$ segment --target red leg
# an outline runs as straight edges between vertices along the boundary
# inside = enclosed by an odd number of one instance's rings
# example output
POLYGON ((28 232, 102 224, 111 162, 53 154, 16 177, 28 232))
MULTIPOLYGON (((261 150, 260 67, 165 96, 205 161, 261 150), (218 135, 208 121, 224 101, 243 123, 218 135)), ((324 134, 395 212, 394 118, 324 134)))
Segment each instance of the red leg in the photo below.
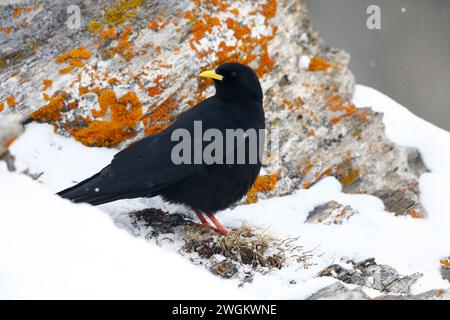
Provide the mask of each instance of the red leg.
POLYGON ((203 215, 199 210, 192 208, 195 213, 201 222, 202 225, 211 228, 211 226, 203 215))
POLYGON ((222 234, 228 236, 230 234, 228 230, 215 218, 213 214, 209 213, 206 213, 206 214, 211 221, 222 234))

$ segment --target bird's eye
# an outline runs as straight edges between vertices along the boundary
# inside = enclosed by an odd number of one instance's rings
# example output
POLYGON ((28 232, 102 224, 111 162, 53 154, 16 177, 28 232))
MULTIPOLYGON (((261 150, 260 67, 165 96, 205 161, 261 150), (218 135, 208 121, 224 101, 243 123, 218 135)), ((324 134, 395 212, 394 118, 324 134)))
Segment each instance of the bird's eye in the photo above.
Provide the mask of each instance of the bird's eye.
POLYGON ((231 72, 230 75, 232 78, 236 78, 238 74, 235 72, 231 72))

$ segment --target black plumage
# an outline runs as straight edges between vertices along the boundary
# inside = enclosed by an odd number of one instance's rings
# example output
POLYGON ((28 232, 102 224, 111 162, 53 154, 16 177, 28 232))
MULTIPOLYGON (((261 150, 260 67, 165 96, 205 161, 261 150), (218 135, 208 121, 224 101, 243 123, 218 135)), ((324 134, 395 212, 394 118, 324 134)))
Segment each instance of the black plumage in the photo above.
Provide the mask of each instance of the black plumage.
POLYGON ((160 133, 146 137, 117 153, 111 163, 98 173, 74 186, 58 193, 61 196, 76 202, 85 202, 96 205, 127 198, 162 196, 166 201, 184 204, 209 214, 227 208, 245 195, 259 174, 261 164, 259 156, 256 163, 248 163, 250 149, 245 147, 247 164, 174 164, 171 158, 171 151, 178 141, 171 141, 171 136, 175 129, 185 128, 194 137, 194 121, 201 121, 203 132, 209 129, 218 129, 226 137, 226 129, 251 129, 259 130, 265 128, 264 110, 262 105, 263 95, 258 78, 251 68, 237 63, 229 63, 219 66, 216 70, 202 73, 205 77, 214 78, 216 94, 181 114, 172 125, 160 133))

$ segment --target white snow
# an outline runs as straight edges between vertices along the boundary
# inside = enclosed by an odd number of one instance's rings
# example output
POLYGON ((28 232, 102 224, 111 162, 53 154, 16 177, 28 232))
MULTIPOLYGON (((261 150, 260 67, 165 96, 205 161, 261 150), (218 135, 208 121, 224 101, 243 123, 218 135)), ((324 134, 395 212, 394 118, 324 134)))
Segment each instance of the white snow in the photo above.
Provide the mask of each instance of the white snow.
POLYGON ((305 70, 309 68, 311 60, 312 59, 308 56, 305 55, 301 56, 299 60, 299 64, 300 68, 305 70))
POLYGON ((142 298, 165 299, 174 298, 187 299, 236 298, 244 295, 230 284, 220 280, 172 252, 168 252, 140 238, 133 237, 126 231, 118 228, 107 214, 89 205, 75 205, 52 194, 41 185, 22 175, 2 172, 0 176, 0 193, 2 197, 0 219, 0 299, 19 299, 114 298, 142 298))
MULTIPOLYGON (((37 179, 43 186, 22 175, 7 173, 4 164, 0 162, 0 192, 2 199, 0 217, 0 298, 100 297, 193 298, 236 298, 240 295, 257 298, 302 299, 337 280, 329 278, 315 278, 316 274, 331 263, 340 263, 341 258, 359 260, 375 257, 378 263, 391 265, 404 275, 420 272, 425 275, 413 289, 414 293, 439 288, 450 288, 450 283, 443 280, 439 273, 439 260, 450 255, 450 205, 448 198, 450 191, 450 134, 419 118, 397 103, 376 90, 363 86, 357 86, 354 102, 359 107, 367 106, 385 114, 384 120, 388 137, 400 145, 418 148, 431 172, 420 177, 421 200, 430 216, 421 220, 408 217, 397 217, 385 211, 383 203, 373 196, 343 194, 341 184, 334 178, 326 178, 308 190, 300 190, 290 196, 261 201, 253 205, 241 206, 218 213, 218 217, 226 226, 237 226, 244 222, 263 228, 282 238, 300 236, 298 243, 308 250, 314 250, 313 265, 307 269, 293 263, 285 268, 265 274, 256 274, 253 282, 237 289, 237 280, 222 280, 212 277, 207 270, 192 266, 187 258, 176 254, 177 245, 172 243, 158 247, 152 242, 131 236, 125 229, 130 228, 126 212, 151 206, 179 212, 183 208, 166 205, 158 198, 119 201, 96 208, 86 205, 74 205, 51 194, 93 174, 110 162, 115 150, 100 148, 88 148, 71 139, 55 135, 49 125, 28 124, 25 134, 12 145, 11 150, 20 171, 28 168, 31 173, 44 173, 37 179), (345 205, 350 205, 359 212, 342 225, 313 225, 304 223, 308 212, 316 206, 334 199, 345 205)), ((366 290, 375 296, 374 290, 366 290)))

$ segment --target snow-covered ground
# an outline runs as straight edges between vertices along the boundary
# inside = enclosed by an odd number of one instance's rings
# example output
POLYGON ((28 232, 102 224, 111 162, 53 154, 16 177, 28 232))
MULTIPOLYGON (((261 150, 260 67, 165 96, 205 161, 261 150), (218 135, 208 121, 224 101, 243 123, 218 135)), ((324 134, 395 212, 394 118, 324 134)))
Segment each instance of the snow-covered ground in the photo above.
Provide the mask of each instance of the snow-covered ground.
MULTIPOLYGON (((267 274, 256 273, 253 282, 241 288, 237 288, 237 280, 222 280, 212 276, 207 270, 192 265, 189 260, 175 253, 176 245, 163 245, 159 247, 153 242, 132 235, 125 230, 131 227, 126 212, 147 207, 157 207, 169 210, 187 210, 162 203, 158 198, 120 201, 95 208, 85 204, 75 205, 52 194, 83 179, 107 165, 116 151, 103 148, 88 148, 71 139, 54 134, 51 126, 42 124, 29 124, 24 135, 10 147, 19 171, 28 169, 30 173, 43 173, 38 179, 40 184, 23 175, 7 173, 5 163, 0 163, 0 298, 193 298, 259 298, 302 299, 337 280, 329 278, 314 278, 318 272, 332 263, 339 263, 343 257, 359 261, 374 256, 378 263, 390 265, 406 276, 419 271, 424 275, 413 288, 413 294, 432 289, 450 287, 450 283, 440 276, 440 259, 450 255, 450 165, 450 134, 417 117, 391 99, 371 88, 358 85, 353 102, 360 107, 368 106, 385 114, 384 120, 388 137, 400 145, 418 148, 431 172, 423 175, 420 180, 421 201, 430 215, 424 220, 396 216, 384 211, 384 203, 372 196, 343 194, 341 184, 334 178, 326 178, 308 190, 300 190, 290 196, 260 201, 256 204, 236 207, 217 214, 219 219, 227 226, 238 226, 244 222, 260 227, 281 238, 301 236, 298 241, 306 250, 314 250, 313 265, 306 269, 296 263, 267 274), (350 205, 360 213, 342 225, 317 225, 304 223, 308 212, 318 205, 333 200, 350 205)), ((368 294, 377 295, 372 289, 368 294)))

